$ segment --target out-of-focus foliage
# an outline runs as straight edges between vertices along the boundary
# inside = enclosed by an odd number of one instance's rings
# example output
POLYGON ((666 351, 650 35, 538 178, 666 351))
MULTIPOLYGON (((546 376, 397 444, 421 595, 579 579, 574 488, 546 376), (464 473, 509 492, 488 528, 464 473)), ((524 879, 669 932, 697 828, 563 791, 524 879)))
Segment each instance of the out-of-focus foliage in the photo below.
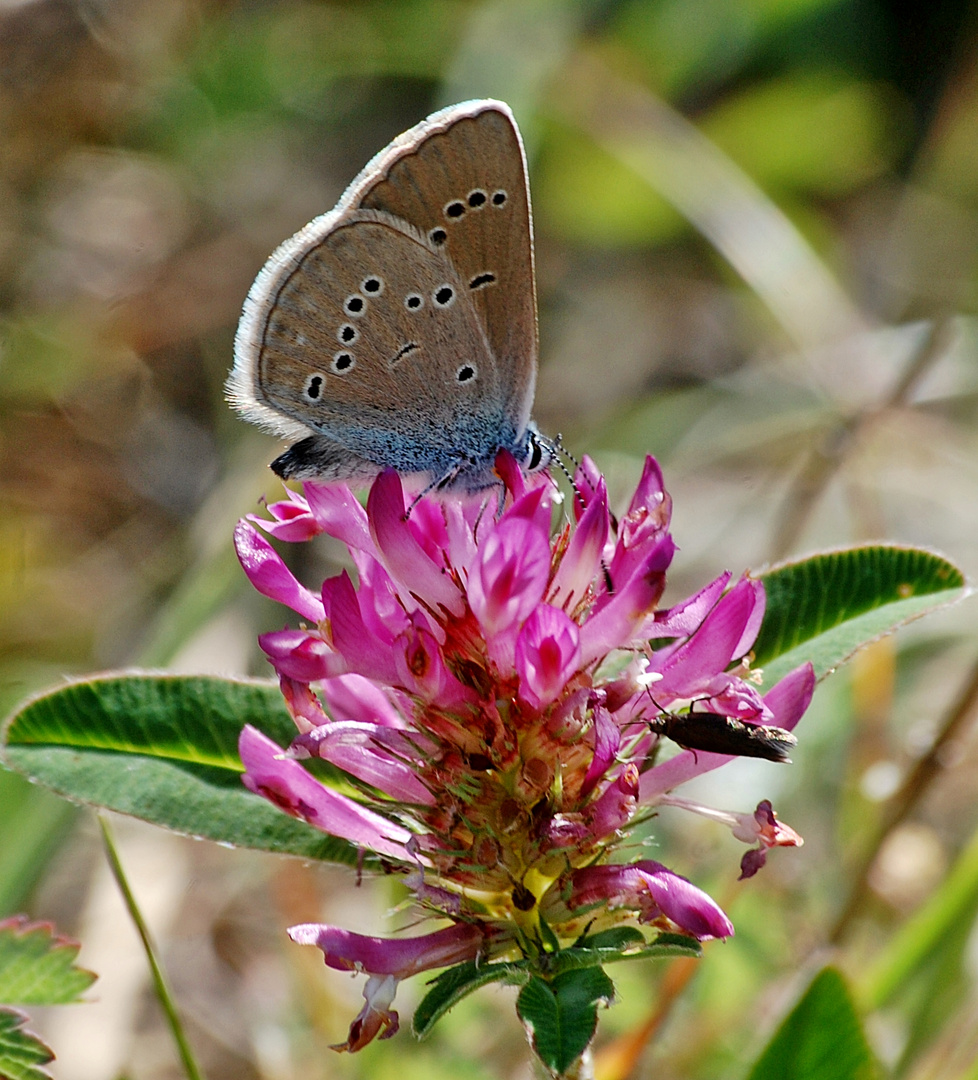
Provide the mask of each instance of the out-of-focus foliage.
MULTIPOLYGON (((234 326, 248 284, 276 243, 332 204, 368 157, 436 106, 482 94, 511 101, 527 139, 536 226, 543 359, 535 415, 576 453, 590 452, 625 492, 647 451, 659 455, 676 508, 677 597, 713 576, 811 549, 884 538, 942 549, 973 577, 978 569, 978 292, 978 92, 974 6, 964 2, 903 6, 878 0, 398 0, 227 3, 31 0, 0 5, 0 693, 6 707, 65 676, 134 662, 185 671, 264 674, 253 639, 287 617, 251 595, 231 556, 231 524, 278 484, 265 468, 277 444, 235 420, 222 400, 234 326)), ((649 826, 653 854, 684 848, 683 864, 729 908, 738 936, 689 968, 618 965, 618 1005, 602 1017, 601 1076, 740 1077, 802 993, 828 942, 863 1014, 873 1052, 901 1077, 971 1076, 976 1072, 973 839, 978 823, 978 753, 972 733, 976 621, 967 604, 882 642, 819 691, 790 766, 743 762, 708 799, 739 811, 759 785, 807 844, 775 853, 756 879, 735 884, 740 850, 710 822, 686 827, 664 813, 649 826)), ((359 988, 285 940, 284 925, 322 918, 374 933, 399 895, 347 873, 216 848, 133 827, 119 841, 209 1077, 486 1077, 521 1073, 528 1056, 506 989, 466 998, 421 1046, 405 1032, 354 1057, 325 1056, 359 1006, 359 988)), ((100 972, 100 1003, 51 1016, 44 1039, 59 1050, 59 1077, 173 1077, 174 1059, 89 824, 6 773, 0 776, 0 910, 51 919, 83 942, 81 963, 100 972)), ((326 567, 295 567, 318 580, 326 567)))

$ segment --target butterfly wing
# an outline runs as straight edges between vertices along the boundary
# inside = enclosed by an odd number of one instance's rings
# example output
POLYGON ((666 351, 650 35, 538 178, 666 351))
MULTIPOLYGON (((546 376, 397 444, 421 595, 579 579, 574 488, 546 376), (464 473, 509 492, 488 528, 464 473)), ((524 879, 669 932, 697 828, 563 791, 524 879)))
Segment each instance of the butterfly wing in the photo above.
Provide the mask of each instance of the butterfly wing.
POLYGON ((435 114, 400 137, 366 167, 343 198, 352 205, 387 212, 411 223, 448 255, 469 291, 480 316, 499 375, 504 409, 521 434, 529 423, 537 370, 538 337, 531 211, 524 149, 514 117, 506 104, 489 99, 458 104, 435 114))
POLYGON ((442 110, 398 138, 367 165, 331 212, 313 221, 274 252, 251 288, 235 341, 235 365, 227 385, 232 404, 248 419, 286 438, 304 440, 276 461, 276 471, 286 476, 364 477, 384 466, 445 477, 468 461, 474 481, 492 463, 497 447, 523 448, 536 377, 537 329, 529 198, 522 144, 512 115, 502 102, 476 101, 442 110))
POLYGON ((316 461, 331 460, 330 475, 337 476, 343 468, 332 447, 345 447, 352 458, 347 476, 364 475, 363 461, 404 471, 447 474, 460 458, 482 460, 489 452, 498 428, 499 382, 477 312, 466 300, 466 287, 449 260, 422 236, 390 215, 366 211, 347 215, 322 235, 312 228, 287 260, 279 260, 275 276, 258 305, 254 376, 260 400, 276 414, 326 438, 330 448, 315 446, 316 461))

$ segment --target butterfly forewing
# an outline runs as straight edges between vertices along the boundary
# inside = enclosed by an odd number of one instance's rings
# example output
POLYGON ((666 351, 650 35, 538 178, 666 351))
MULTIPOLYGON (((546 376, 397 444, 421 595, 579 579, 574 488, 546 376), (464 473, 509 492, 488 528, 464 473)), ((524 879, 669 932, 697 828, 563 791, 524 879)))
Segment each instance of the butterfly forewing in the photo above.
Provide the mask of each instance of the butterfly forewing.
POLYGON ((498 370, 506 414, 518 416, 518 429, 526 428, 532 403, 537 363, 537 322, 530 205, 522 143, 510 111, 500 103, 488 101, 455 107, 429 119, 402 144, 401 138, 371 164, 351 192, 358 206, 386 211, 411 223, 448 255, 469 291, 480 317, 498 370))

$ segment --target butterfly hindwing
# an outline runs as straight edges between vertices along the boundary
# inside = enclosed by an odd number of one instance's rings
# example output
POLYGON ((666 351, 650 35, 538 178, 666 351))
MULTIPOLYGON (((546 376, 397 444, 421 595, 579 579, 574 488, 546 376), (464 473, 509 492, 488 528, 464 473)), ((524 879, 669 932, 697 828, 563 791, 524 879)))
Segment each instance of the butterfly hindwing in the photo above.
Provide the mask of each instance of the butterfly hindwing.
POLYGON ((409 472, 441 469, 456 454, 477 456, 484 451, 478 434, 497 422, 498 380, 479 319, 471 306, 461 301, 465 286, 448 260, 421 237, 387 215, 365 212, 351 216, 308 246, 279 284, 264 321, 257 376, 263 399, 279 411, 349 449, 352 454, 409 472))

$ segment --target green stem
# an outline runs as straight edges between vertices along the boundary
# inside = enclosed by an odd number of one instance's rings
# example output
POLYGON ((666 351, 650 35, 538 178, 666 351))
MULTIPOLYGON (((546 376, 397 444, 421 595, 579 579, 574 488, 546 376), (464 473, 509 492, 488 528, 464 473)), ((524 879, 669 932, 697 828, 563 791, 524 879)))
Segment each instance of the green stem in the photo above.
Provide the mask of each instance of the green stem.
POLYGON ((157 997, 167 1018, 172 1033, 188 1080, 204 1080, 204 1076, 197 1063, 184 1032, 183 1027, 148 928, 126 878, 112 835, 109 823, 103 815, 98 814, 98 820, 109 865, 121 893, 130 916, 140 937, 150 966, 157 997))

